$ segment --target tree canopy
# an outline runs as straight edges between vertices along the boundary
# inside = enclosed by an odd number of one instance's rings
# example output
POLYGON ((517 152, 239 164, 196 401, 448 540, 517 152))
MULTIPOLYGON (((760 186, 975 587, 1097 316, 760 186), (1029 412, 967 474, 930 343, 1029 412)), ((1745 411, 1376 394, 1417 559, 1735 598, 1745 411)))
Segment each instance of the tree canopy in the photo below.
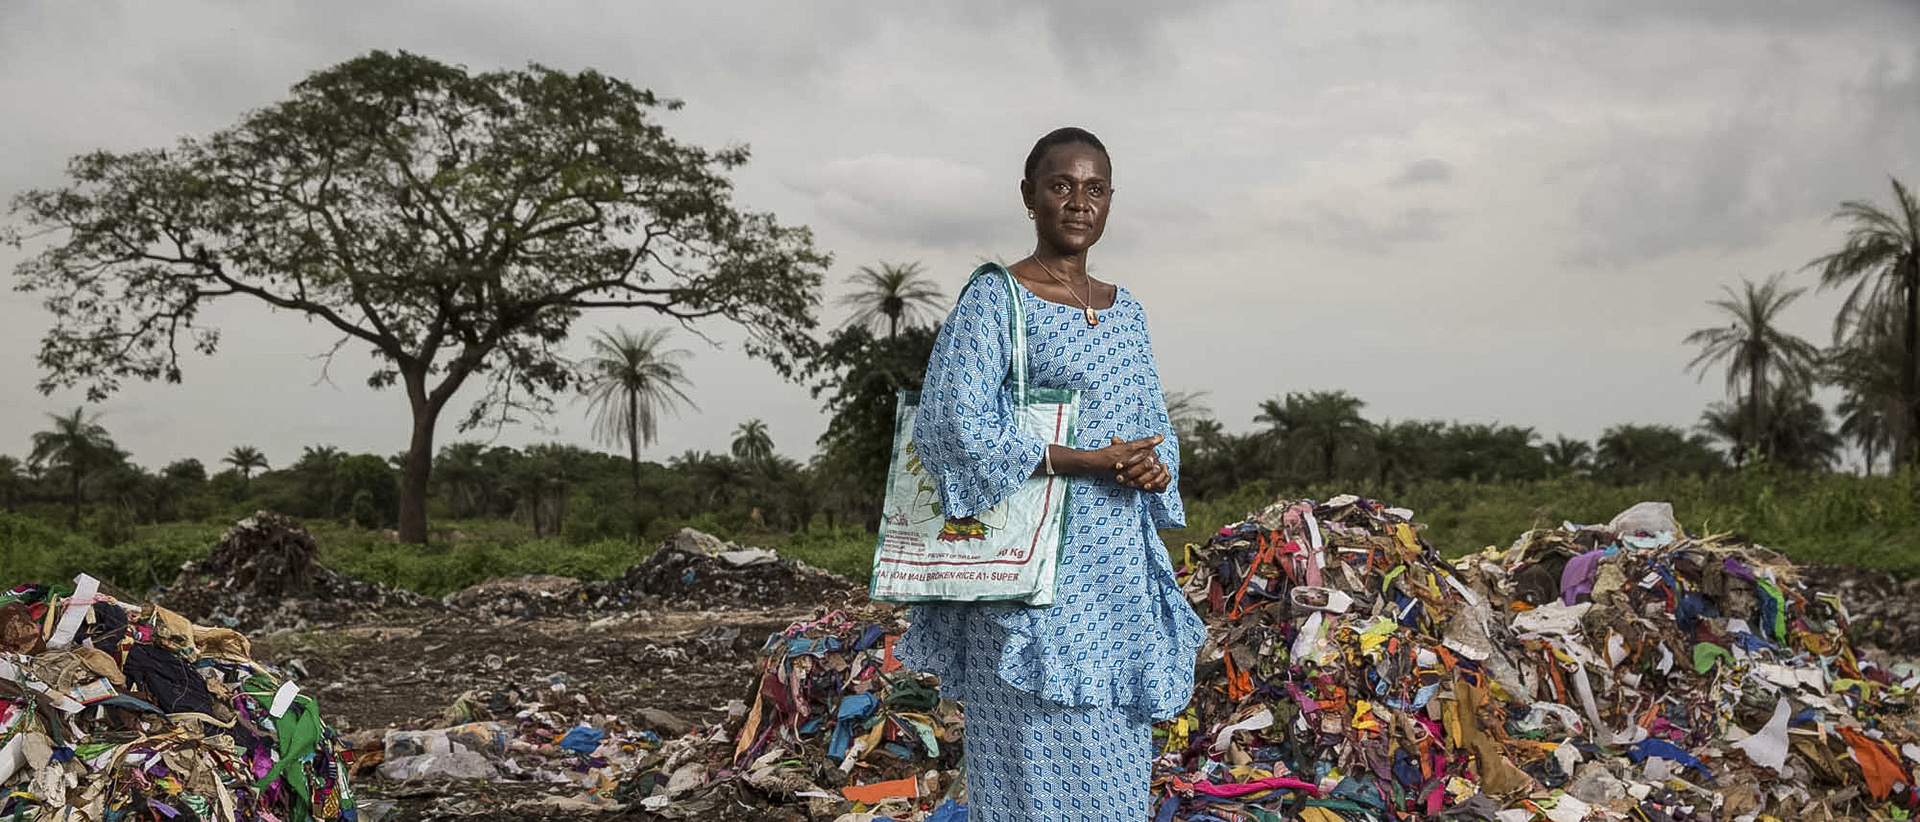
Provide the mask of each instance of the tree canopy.
POLYGON ((747 329, 746 349, 788 374, 809 349, 827 255, 814 249, 809 231, 733 206, 726 173, 748 161, 744 146, 713 151, 676 141, 652 117, 682 104, 591 70, 571 73, 540 66, 480 73, 404 52, 374 52, 316 73, 294 86, 290 99, 245 115, 235 126, 164 149, 89 153, 71 161, 68 186, 22 193, 12 207, 23 221, 6 239, 51 236, 52 245, 18 266, 18 289, 41 294, 56 319, 39 349, 43 391, 79 386, 97 400, 130 379, 180 381, 183 349, 212 354, 222 339, 201 313, 216 301, 248 300, 325 326, 377 358, 367 383, 405 388, 413 428, 401 492, 400 536, 415 543, 426 539, 426 489, 436 423, 444 406, 470 381, 485 381, 461 428, 551 410, 551 399, 578 377, 558 350, 583 311, 642 308, 685 323, 719 316, 747 329))

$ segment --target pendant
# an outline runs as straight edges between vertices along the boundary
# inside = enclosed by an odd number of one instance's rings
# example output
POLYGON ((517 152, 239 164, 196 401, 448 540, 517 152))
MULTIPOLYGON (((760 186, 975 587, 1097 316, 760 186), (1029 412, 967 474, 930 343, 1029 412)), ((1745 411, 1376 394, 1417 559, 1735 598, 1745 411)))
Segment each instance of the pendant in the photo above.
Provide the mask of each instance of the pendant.
POLYGON ((1096 326, 1100 323, 1094 310, 1090 307, 1084 308, 1086 322, 1091 327, 1096 326))

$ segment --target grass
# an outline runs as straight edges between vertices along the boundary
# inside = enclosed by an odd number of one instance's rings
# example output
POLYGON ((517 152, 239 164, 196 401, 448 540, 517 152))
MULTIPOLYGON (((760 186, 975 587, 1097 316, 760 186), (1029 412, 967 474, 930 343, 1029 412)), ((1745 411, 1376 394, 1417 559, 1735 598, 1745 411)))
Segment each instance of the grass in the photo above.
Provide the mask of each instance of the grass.
MULTIPOLYGON (((1427 540, 1451 557, 1493 546, 1504 547, 1529 528, 1606 521, 1636 501, 1670 501, 1684 526, 1695 533, 1735 532, 1803 561, 1852 565, 1920 577, 1920 474, 1880 477, 1794 475, 1757 470, 1740 475, 1621 487, 1576 478, 1505 484, 1452 482, 1419 485, 1379 497, 1414 511, 1427 540)), ((650 555, 656 544, 684 523, 656 522, 644 541, 536 539, 521 525, 500 521, 436 523, 427 547, 402 546, 379 532, 309 521, 324 563, 349 575, 439 596, 494 577, 541 573, 592 579, 615 578, 650 555)), ((173 523, 140 527, 128 543, 110 548, 32 516, 0 512, 0 585, 67 580, 84 571, 131 595, 171 582, 182 562, 206 556, 228 523, 173 523)), ((864 583, 869 575, 875 536, 861 529, 814 524, 795 532, 756 531, 706 515, 685 524, 742 544, 764 547, 864 583)), ((1184 544, 1201 541, 1274 500, 1265 490, 1250 486, 1224 499, 1190 502, 1187 528, 1161 533, 1177 561, 1184 544)), ((1349 489, 1332 486, 1288 489, 1289 498, 1326 499, 1349 489)))

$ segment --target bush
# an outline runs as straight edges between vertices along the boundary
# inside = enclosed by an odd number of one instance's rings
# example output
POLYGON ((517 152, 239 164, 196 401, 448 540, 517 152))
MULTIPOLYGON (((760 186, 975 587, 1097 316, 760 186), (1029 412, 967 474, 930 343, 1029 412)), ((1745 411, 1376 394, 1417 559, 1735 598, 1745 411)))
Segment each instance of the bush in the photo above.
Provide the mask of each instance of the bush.
POLYGON ((105 572, 98 568, 104 550, 90 540, 62 529, 57 529, 38 519, 23 514, 0 512, 0 569, 4 569, 4 579, 0 579, 0 585, 10 586, 29 583, 52 583, 68 580, 83 571, 119 586, 123 581, 102 576, 105 572))

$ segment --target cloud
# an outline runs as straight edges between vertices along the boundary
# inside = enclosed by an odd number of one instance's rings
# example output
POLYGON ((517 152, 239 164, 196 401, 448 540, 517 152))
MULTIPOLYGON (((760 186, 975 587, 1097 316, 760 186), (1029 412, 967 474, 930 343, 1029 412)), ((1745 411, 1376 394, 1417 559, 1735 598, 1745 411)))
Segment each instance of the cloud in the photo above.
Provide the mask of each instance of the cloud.
MULTIPOLYGON (((1815 83, 1753 81, 1755 87, 1726 89, 1732 101, 1698 114, 1655 112, 1614 118, 1594 147, 1566 167, 1564 183, 1575 194, 1578 235, 1568 259, 1584 265, 1621 266, 1694 250, 1732 251, 1764 245, 1785 223, 1829 216, 1841 201, 1885 191, 1885 175, 1915 171, 1910 142, 1920 126, 1920 48, 1900 65, 1885 57, 1864 68, 1815 83)), ((1835 67, 1812 64, 1807 69, 1835 74, 1835 67)))
POLYGON ((1319 203, 1305 208, 1303 216, 1281 220, 1277 227, 1280 233, 1345 249, 1373 254, 1383 254, 1400 245, 1436 241, 1442 237, 1441 229, 1449 214, 1427 206, 1413 206, 1384 211, 1371 211, 1319 203))
POLYGON ((794 181, 793 188, 811 197, 817 214, 870 240, 969 251, 985 248, 1010 221, 1008 215, 1018 213, 1020 206, 1015 183, 1005 175, 993 175, 980 168, 935 157, 874 154, 859 157, 836 159, 794 181))
POLYGON ((1452 180, 1454 171, 1452 166, 1443 160, 1430 158, 1417 161, 1408 165, 1402 172, 1391 181, 1390 185, 1397 187, 1414 186, 1429 183, 1444 183, 1452 180))

